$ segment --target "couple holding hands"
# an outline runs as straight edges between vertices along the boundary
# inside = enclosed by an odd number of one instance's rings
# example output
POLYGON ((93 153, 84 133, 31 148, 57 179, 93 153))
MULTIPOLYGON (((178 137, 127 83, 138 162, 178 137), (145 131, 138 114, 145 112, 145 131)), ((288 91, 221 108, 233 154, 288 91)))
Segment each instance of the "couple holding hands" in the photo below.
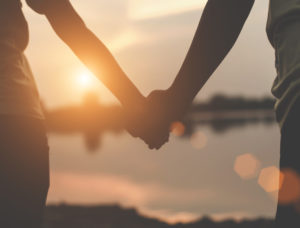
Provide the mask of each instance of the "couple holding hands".
MULTIPOLYGON (((73 8, 69 0, 26 0, 27 4, 36 12, 45 16, 57 35, 94 74, 119 100, 125 111, 128 125, 127 130, 132 136, 141 138, 153 149, 158 149, 169 140, 170 123, 181 119, 197 94, 224 59, 235 43, 252 8, 255 0, 208 0, 202 14, 200 22, 190 48, 179 72, 169 89, 162 91, 154 91, 146 99, 129 79, 106 47, 85 25, 83 21, 73 8)), ((29 40, 28 26, 22 11, 22 4, 20 0, 0 0, 0 164, 0 221, 1 227, 41 227, 43 211, 45 205, 49 183, 49 149, 44 124, 44 119, 35 82, 24 52, 29 40)), ((299 134, 300 80, 297 71, 300 67, 300 29, 300 23, 297 18, 300 13, 300 0, 270 0, 270 8, 267 31, 270 40, 276 51, 276 65, 278 74, 274 83, 272 92, 278 99, 276 107, 277 119, 281 126, 282 142, 282 153, 281 168, 287 167, 299 172, 299 134)), ((295 211, 294 204, 278 206, 276 221, 277 227, 299 227, 299 216, 295 211)))

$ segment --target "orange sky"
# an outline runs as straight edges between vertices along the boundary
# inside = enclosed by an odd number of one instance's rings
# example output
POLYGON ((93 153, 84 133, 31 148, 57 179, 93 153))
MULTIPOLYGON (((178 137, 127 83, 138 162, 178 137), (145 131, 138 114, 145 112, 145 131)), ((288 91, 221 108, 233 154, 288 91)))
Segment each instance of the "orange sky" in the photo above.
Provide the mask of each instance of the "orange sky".
MULTIPOLYGON (((127 74, 146 96, 152 89, 166 89, 171 83, 179 69, 189 46, 200 17, 205 1, 197 0, 117 0, 113 1, 99 0, 88 0, 84 1, 71 1, 85 21, 88 26, 108 47, 113 53, 127 74)), ((270 94, 270 89, 275 73, 273 66, 274 59, 272 50, 267 40, 264 29, 267 12, 267 1, 257 1, 249 20, 235 48, 197 98, 204 99, 216 93, 222 93, 238 95, 246 95, 259 97, 270 94)), ((80 102, 84 91, 75 83, 79 72, 85 71, 84 67, 71 52, 56 36, 43 16, 37 15, 25 6, 24 10, 30 26, 31 38, 27 53, 37 81, 41 95, 45 103, 50 107, 80 102)), ((95 81, 91 89, 101 96, 103 102, 115 102, 114 98, 101 84, 95 81)))

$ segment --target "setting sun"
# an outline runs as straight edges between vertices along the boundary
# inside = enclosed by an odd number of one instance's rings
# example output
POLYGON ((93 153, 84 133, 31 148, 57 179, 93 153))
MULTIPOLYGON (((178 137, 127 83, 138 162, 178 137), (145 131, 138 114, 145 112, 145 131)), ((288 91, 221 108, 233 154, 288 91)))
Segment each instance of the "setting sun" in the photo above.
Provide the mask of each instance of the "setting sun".
POLYGON ((88 88, 92 87, 94 79, 94 77, 92 73, 88 71, 84 71, 84 72, 79 73, 76 79, 77 84, 81 87, 84 88, 88 88))

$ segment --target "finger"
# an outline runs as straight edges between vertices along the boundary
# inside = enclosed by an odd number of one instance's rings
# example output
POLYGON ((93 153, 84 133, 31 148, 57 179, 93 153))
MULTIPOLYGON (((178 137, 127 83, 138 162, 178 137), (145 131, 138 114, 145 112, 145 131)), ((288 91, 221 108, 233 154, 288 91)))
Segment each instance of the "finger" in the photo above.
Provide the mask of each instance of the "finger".
POLYGON ((148 148, 151 150, 153 150, 155 148, 152 144, 148 144, 148 148))
POLYGON ((156 144, 154 148, 154 149, 158 150, 166 144, 168 142, 166 140, 156 143, 156 144))
POLYGON ((159 137, 155 136, 157 137, 146 140, 148 145, 149 145, 150 150, 151 149, 155 149, 157 150, 161 148, 165 143, 169 141, 169 133, 166 133, 159 135, 159 137))
POLYGON ((170 140, 167 139, 169 138, 165 139, 162 141, 156 144, 155 149, 158 150, 163 146, 170 140))

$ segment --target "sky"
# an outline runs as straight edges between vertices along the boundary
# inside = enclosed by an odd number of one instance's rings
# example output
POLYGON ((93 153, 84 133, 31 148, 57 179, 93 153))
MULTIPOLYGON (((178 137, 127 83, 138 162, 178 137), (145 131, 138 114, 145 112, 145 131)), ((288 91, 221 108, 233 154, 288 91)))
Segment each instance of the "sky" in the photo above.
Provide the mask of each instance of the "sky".
MULTIPOLYGON (((146 97, 154 89, 167 89, 171 84, 180 68, 189 47, 197 26, 206 0, 116 0, 111 1, 101 0, 89 0, 83 1, 73 0, 72 3, 87 25, 111 51, 129 77, 146 97)), ((24 4, 24 11, 30 27, 30 43, 26 51, 36 79, 43 102, 49 107, 53 107, 71 104, 80 103, 83 95, 89 91, 96 92, 104 103, 117 103, 116 99, 97 79, 93 78, 84 87, 78 80, 79 76, 90 74, 87 70, 59 38, 54 33, 44 16, 36 14, 24 4)), ((204 100, 217 93, 224 93, 230 95, 238 95, 256 97, 262 97, 270 94, 271 86, 276 74, 274 67, 274 54, 265 34, 265 27, 267 15, 268 1, 256 1, 254 8, 237 43, 231 52, 209 81, 202 91, 198 94, 197 99, 204 100)))

